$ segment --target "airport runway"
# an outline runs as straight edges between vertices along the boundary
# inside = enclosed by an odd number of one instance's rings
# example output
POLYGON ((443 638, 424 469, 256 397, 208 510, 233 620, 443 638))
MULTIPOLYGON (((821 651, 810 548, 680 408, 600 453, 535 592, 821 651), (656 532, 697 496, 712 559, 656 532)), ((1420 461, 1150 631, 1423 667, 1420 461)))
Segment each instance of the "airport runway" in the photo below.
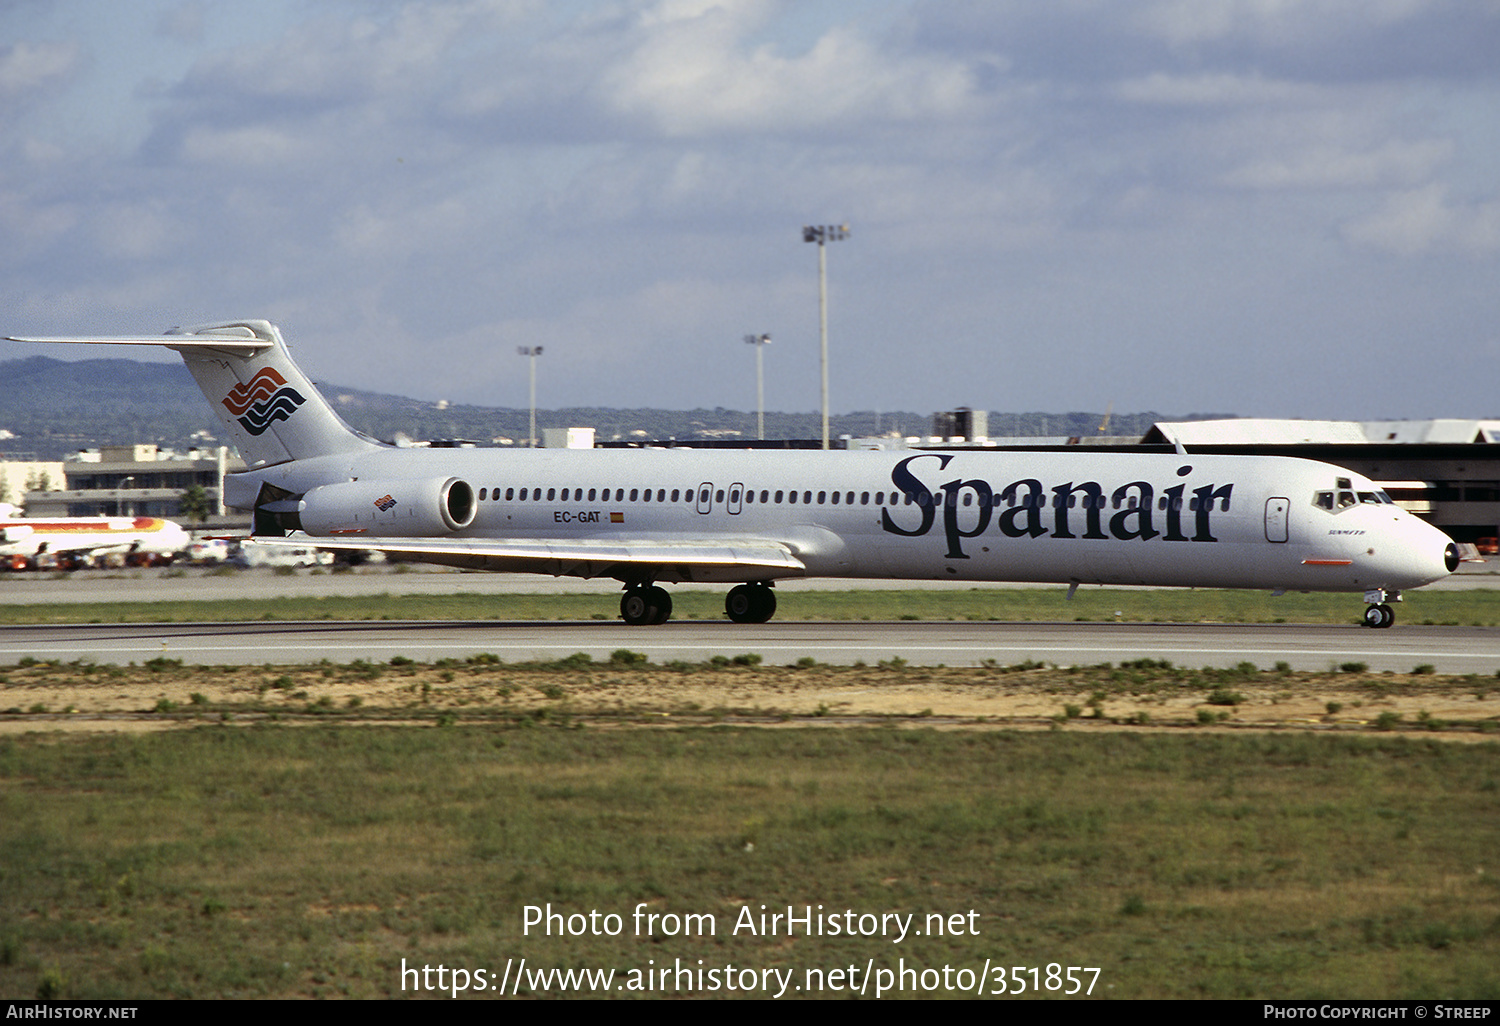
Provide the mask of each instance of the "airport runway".
POLYGON ((658 627, 630 627, 617 622, 316 622, 297 623, 72 625, 0 627, 0 665, 12 665, 25 657, 124 664, 165 656, 188 664, 241 665, 367 660, 385 662, 398 655, 424 662, 491 652, 507 662, 556 659, 581 651, 601 661, 620 648, 645 653, 653 662, 704 661, 716 655, 759 654, 768 665, 787 665, 807 657, 829 664, 875 663, 899 657, 915 665, 978 665, 989 659, 1005 665, 1032 660, 1063 665, 1091 665, 1145 658, 1166 659, 1178 665, 1226 667, 1245 661, 1267 669, 1284 660, 1297 670, 1324 671, 1345 662, 1363 662, 1376 671, 1406 672, 1429 663, 1440 673, 1475 673, 1493 679, 1500 667, 1500 632, 1484 628, 1399 625, 1383 631, 1354 626, 1066 623, 887 622, 734 624, 726 622, 677 621, 658 627))
MULTIPOLYGON (((284 575, 265 568, 238 571, 197 568, 178 568, 58 573, 0 573, 0 604, 61 603, 65 604, 125 601, 226 601, 296 596, 476 594, 499 595, 579 593, 619 596, 621 585, 618 581, 547 577, 542 575, 463 572, 408 564, 402 567, 376 566, 340 573, 303 569, 284 575)), ((1061 589, 1063 585, 978 582, 823 579, 778 581, 777 588, 781 592, 871 590, 1001 590, 1023 588, 1061 589)), ((1490 572, 1500 561, 1466 566, 1460 573, 1429 587, 1430 591, 1500 587, 1500 574, 1490 572)), ((1351 620, 1361 609, 1359 596, 1349 595, 1351 620)), ((611 599, 600 608, 613 615, 614 603, 611 599)))

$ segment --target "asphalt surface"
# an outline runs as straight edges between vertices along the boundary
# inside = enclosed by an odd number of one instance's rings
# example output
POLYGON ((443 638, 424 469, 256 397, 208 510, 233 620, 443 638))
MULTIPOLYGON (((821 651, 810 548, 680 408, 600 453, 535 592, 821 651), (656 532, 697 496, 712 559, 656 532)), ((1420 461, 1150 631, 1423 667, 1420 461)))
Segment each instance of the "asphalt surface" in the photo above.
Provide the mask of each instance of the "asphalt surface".
MULTIPOLYGON (((407 565, 370 567, 339 573, 318 569, 279 574, 269 569, 241 570, 183 569, 95 570, 66 573, 0 573, 0 604, 259 599, 286 596, 340 596, 380 594, 532 594, 585 593, 617 596, 622 588, 618 581, 547 577, 539 575, 463 572, 407 565)), ((1001 590, 1021 588, 1059 589, 1062 585, 928 581, 817 579, 779 581, 776 588, 782 592, 826 590, 1001 590)), ((1428 588, 1432 590, 1500 588, 1500 573, 1485 572, 1500 567, 1500 560, 1474 566, 1428 588)), ((1350 594, 1351 618, 1359 613, 1360 596, 1350 594)))
POLYGON ((659 627, 629 627, 619 622, 316 622, 283 623, 72 625, 0 627, 0 665, 14 664, 25 657, 124 664, 165 656, 190 664, 240 665, 318 662, 387 661, 398 655, 424 662, 491 652, 506 661, 549 660, 584 651, 599 661, 622 648, 646 654, 653 662, 704 661, 716 655, 759 654, 766 663, 786 665, 804 658, 841 665, 901 658, 915 665, 978 665, 990 659, 1004 666, 1031 660, 1064 665, 1090 665, 1143 658, 1166 659, 1185 666, 1232 666, 1245 661, 1266 669, 1284 661, 1297 670, 1325 670, 1358 661, 1377 671, 1407 672, 1426 663, 1441 673, 1495 675, 1500 669, 1500 631, 1485 628, 1406 626, 1375 631, 1357 626, 1062 623, 879 622, 734 624, 727 622, 675 621, 659 627))
MULTIPOLYGON (((127 663, 165 656, 191 663, 232 665, 297 662, 461 658, 488 651, 510 662, 560 658, 580 651, 602 660, 621 647, 645 653, 654 661, 702 661, 716 655, 759 654, 767 663, 791 663, 806 657, 837 665, 901 658, 918 665, 1012 664, 1029 660, 1076 666, 1154 657, 1189 666, 1231 666, 1245 660, 1267 669, 1284 660, 1297 670, 1324 670, 1345 662, 1365 662, 1371 669, 1404 672, 1429 663, 1439 672, 1493 675, 1500 669, 1500 631, 1484 628, 1398 625, 1382 631, 1357 626, 1062 623, 800 623, 780 619, 761 625, 679 620, 660 627, 629 627, 617 621, 523 623, 499 621, 346 623, 342 622, 17 626, 0 628, 0 666, 28 658, 127 663)), ((378 567, 337 574, 304 569, 290 575, 261 570, 220 573, 197 569, 0 575, 0 603, 58 603, 171 600, 229 600, 297 595, 597 593, 612 616, 618 582, 378 567)), ((782 582, 780 590, 927 588, 1013 588, 1003 584, 821 580, 782 582)), ((1500 587, 1500 576, 1482 571, 1495 564, 1472 567, 1434 588, 1500 587)))

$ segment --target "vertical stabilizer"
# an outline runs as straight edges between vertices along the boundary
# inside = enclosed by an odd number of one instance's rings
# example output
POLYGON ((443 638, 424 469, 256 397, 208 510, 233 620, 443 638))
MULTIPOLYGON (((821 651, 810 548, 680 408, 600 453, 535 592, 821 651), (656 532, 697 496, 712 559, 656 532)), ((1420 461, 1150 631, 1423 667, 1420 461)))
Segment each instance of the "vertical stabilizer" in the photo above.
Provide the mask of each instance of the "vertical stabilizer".
POLYGON ((173 329, 163 343, 180 352, 187 366, 225 426, 247 464, 251 467, 317 456, 378 448, 378 444, 353 431, 335 412, 290 357, 278 328, 264 320, 246 320, 231 323, 173 329), (232 344, 248 337, 267 345, 238 348, 232 344))
POLYGON ((354 431, 335 412, 290 357, 278 328, 265 320, 245 320, 173 329, 160 336, 13 338, 17 341, 142 345, 161 345, 179 352, 240 453, 250 468, 319 456, 379 449, 381 444, 354 431))

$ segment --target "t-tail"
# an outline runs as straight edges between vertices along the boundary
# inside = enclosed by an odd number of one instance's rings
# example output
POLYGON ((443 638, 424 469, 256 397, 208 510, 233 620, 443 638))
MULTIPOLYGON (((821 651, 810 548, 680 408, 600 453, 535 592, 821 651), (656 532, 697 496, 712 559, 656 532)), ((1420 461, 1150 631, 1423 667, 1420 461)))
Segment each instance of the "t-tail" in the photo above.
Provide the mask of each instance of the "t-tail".
POLYGON ((175 329, 158 336, 13 338, 17 341, 142 345, 161 345, 179 352, 250 469, 318 456, 381 449, 381 444, 354 431, 335 412, 290 357, 278 327, 264 320, 245 320, 175 329))

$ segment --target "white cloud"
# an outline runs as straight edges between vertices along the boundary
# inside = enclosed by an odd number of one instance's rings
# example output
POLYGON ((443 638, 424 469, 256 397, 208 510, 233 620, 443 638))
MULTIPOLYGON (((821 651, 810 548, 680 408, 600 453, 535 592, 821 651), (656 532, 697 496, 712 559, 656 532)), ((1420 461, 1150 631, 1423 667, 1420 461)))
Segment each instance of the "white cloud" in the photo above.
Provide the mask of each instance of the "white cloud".
POLYGON ((1304 103, 1313 98, 1313 90, 1299 83, 1268 79, 1258 74, 1244 75, 1227 73, 1180 75, 1163 72, 1154 72, 1146 76, 1124 80, 1115 87, 1116 94, 1123 100, 1134 103, 1183 106, 1210 106, 1214 107, 1274 104, 1304 103))
POLYGON ((1372 148, 1360 151, 1342 145, 1310 143, 1289 154, 1267 153, 1224 176, 1226 184, 1249 189, 1319 189, 1385 187, 1392 185, 1413 185, 1427 180, 1453 153, 1453 144, 1446 140, 1421 140, 1412 142, 1390 139, 1372 148))
MULTIPOLYGON (((1458 340, 1453 320, 1500 322, 1500 298, 1481 274, 1500 234, 1492 190, 1500 155, 1493 68, 1411 83, 1434 70, 1455 25, 1477 55, 1486 18, 1452 2, 1157 2, 984 0, 794 3, 783 0, 590 0, 565 4, 340 0, 271 3, 249 38, 223 5, 142 0, 150 8, 134 26, 171 59, 114 49, 106 83, 94 62, 106 33, 0 51, 28 112, 0 122, 0 305, 29 320, 11 331, 122 330, 251 314, 279 318, 319 372, 352 385, 499 402, 513 375, 491 364, 519 344, 548 345, 548 402, 669 403, 743 393, 742 333, 771 331, 783 381, 816 380, 816 255, 795 232, 800 223, 853 222, 854 235, 829 255, 835 337, 858 342, 859 359, 836 369, 835 402, 925 410, 952 403, 1085 404, 1274 413, 1304 399, 1227 354, 1255 350, 1270 369, 1293 357, 1331 366, 1347 339, 1398 352, 1408 324, 1458 340), (143 127, 111 137, 49 131, 81 108, 143 127), (940 344, 943 357, 902 372, 916 343, 940 344)), ((1364 406, 1410 381, 1347 390, 1364 406)), ((29 38, 65 39, 57 20, 29 38)))
POLYGON ((181 157, 189 162, 247 168, 286 166, 315 157, 320 149, 320 141, 290 127, 278 128, 262 125, 250 125, 243 127, 217 128, 205 125, 192 128, 182 142, 181 157))
POLYGON ((973 73, 964 63, 931 55, 900 55, 887 52, 853 30, 837 26, 824 32, 805 53, 788 56, 750 40, 763 4, 733 5, 682 2, 671 18, 654 16, 643 21, 645 32, 630 54, 601 76, 600 89, 606 105, 623 114, 641 117, 670 137, 727 131, 773 133, 824 128, 836 132, 847 131, 851 122, 906 121, 930 117, 946 119, 972 111, 976 102, 973 73))
POLYGON ((72 72, 79 62, 79 47, 74 42, 31 43, 22 41, 0 51, 0 100, 13 101, 44 88, 72 72))
POLYGON ((173 244, 181 240, 181 232, 174 219, 166 212, 165 205, 161 200, 150 200, 142 203, 117 203, 109 205, 99 213, 95 230, 99 242, 110 256, 132 261, 158 257, 171 251, 173 244))
POLYGON ((1374 213, 1345 225, 1344 234, 1353 242, 1379 250, 1409 257, 1436 250, 1476 254, 1490 254, 1500 251, 1500 200, 1455 204, 1449 202, 1446 187, 1437 182, 1391 195, 1374 213))
POLYGON ((1237 36, 1271 42, 1283 42, 1353 24, 1382 26, 1406 20, 1433 6, 1431 0, 1159 0, 1144 5, 1136 16, 1140 25, 1179 47, 1237 36))

